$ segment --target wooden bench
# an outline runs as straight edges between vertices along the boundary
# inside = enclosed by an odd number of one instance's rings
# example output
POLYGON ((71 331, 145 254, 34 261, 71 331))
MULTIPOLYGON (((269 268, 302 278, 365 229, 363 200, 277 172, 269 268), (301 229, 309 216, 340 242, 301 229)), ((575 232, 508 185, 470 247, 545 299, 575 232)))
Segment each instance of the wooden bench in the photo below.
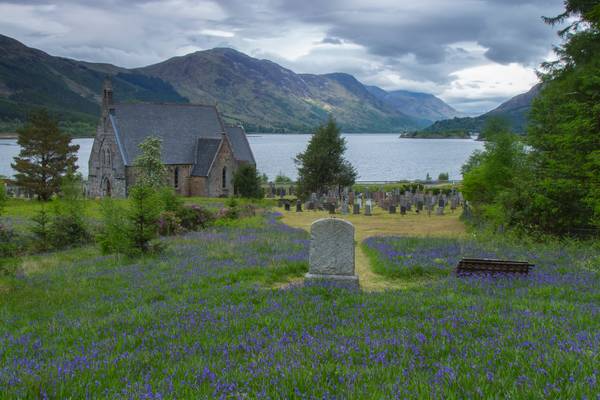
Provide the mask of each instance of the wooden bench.
POLYGON ((528 274, 529 271, 534 265, 528 262, 506 260, 490 259, 467 258, 463 258, 458 264, 455 270, 457 275, 474 274, 483 273, 488 274, 509 273, 528 274))

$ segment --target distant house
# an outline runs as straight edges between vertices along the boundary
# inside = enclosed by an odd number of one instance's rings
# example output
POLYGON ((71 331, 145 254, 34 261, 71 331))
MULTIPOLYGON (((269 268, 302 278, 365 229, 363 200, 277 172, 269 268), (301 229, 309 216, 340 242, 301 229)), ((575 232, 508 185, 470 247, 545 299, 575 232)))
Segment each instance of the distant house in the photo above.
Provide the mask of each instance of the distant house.
POLYGON ((133 165, 139 151, 138 145, 147 137, 154 136, 162 138, 162 161, 167 167, 170 185, 182 196, 204 196, 211 197, 226 196, 233 193, 232 177, 237 168, 244 163, 255 165, 254 157, 242 127, 227 126, 223 122, 215 106, 188 104, 113 104, 113 93, 110 81, 106 80, 103 86, 102 114, 98 126, 89 161, 88 191, 91 197, 126 197, 129 190, 136 180, 136 175, 133 165))

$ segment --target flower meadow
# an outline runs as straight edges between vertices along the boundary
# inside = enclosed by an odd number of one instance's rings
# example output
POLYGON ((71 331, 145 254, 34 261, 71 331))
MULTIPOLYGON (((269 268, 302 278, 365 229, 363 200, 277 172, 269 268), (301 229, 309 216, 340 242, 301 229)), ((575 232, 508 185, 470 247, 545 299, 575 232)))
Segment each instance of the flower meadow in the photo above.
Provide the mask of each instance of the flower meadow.
POLYGON ((440 239, 370 238, 364 243, 378 273, 398 279, 412 279, 414 275, 395 275, 394 269, 413 269, 422 283, 408 289, 374 293, 279 284, 307 272, 309 234, 279 223, 276 213, 236 221, 206 230, 166 239, 167 249, 161 256, 133 261, 102 256, 89 250, 55 265, 0 282, 0 398, 115 398, 122 399, 217 398, 297 398, 301 399, 388 398, 600 398, 600 284, 597 251, 576 246, 554 249, 543 246, 506 246, 493 242, 440 239), (537 266, 529 277, 472 277, 458 279, 448 272, 452 263, 463 254, 471 256, 497 255, 531 259, 537 266))

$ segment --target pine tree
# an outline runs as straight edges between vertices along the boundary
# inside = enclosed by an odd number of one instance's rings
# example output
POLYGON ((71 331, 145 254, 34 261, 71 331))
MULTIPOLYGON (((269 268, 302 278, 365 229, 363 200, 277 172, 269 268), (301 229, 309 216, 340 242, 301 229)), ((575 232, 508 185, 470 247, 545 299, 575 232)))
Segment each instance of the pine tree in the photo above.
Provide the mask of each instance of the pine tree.
POLYGON ((330 117, 327 123, 318 127, 311 138, 305 151, 297 155, 295 161, 298 166, 298 191, 300 195, 306 198, 313 192, 318 193, 323 193, 330 189, 350 186, 354 184, 357 174, 354 168, 343 156, 346 149, 345 139, 341 137, 340 130, 334 119, 330 117))
POLYGON ((234 185, 235 193, 240 196, 246 198, 254 198, 259 199, 263 197, 264 193, 261 184, 261 178, 253 165, 244 164, 239 167, 234 175, 233 181, 234 185))
POLYGON ((11 165, 16 172, 15 177, 17 185, 29 190, 41 200, 47 201, 59 190, 61 177, 70 169, 74 171, 77 167, 75 163, 77 158, 78 145, 72 145, 70 136, 60 131, 57 121, 50 117, 46 110, 38 110, 31 115, 27 124, 22 128, 17 130, 18 134, 18 144, 22 147, 18 157, 14 157, 14 161, 11 165))
POLYGON ((566 21, 570 24, 559 33, 565 39, 565 43, 557 49, 558 61, 542 65, 546 73, 540 74, 545 84, 541 94, 533 103, 528 134, 528 143, 531 147, 531 160, 533 164, 534 177, 531 181, 529 205, 526 215, 528 222, 535 224, 543 230, 562 234, 589 230, 594 225, 600 227, 600 30, 600 1, 567 0, 565 13, 553 18, 546 18, 547 22, 553 24, 566 21))

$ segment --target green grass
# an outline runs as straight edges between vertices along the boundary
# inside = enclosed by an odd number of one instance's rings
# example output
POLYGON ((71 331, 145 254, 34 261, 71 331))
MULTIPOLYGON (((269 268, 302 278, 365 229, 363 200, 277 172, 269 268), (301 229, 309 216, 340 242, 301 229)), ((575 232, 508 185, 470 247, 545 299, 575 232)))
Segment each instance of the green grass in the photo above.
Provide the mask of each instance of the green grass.
POLYGON ((289 287, 285 289, 270 289, 274 284, 297 279, 307 271, 308 232, 283 226, 272 217, 255 217, 179 237, 165 239, 168 248, 163 255, 141 259, 130 259, 102 256, 94 246, 22 258, 21 273, 15 278, 0 277, 0 398, 196 398, 586 398, 595 398, 599 392, 600 338, 600 287, 598 248, 589 243, 540 244, 507 242, 501 237, 477 237, 466 240, 387 238, 370 246, 380 259, 389 259, 388 270, 409 266, 409 260, 421 260, 423 269, 444 268, 425 261, 430 254, 445 254, 446 259, 475 251, 484 256, 493 250, 509 257, 528 257, 537 265, 529 278, 456 278, 450 274, 436 276, 408 289, 379 292, 358 292, 324 288, 289 287))

